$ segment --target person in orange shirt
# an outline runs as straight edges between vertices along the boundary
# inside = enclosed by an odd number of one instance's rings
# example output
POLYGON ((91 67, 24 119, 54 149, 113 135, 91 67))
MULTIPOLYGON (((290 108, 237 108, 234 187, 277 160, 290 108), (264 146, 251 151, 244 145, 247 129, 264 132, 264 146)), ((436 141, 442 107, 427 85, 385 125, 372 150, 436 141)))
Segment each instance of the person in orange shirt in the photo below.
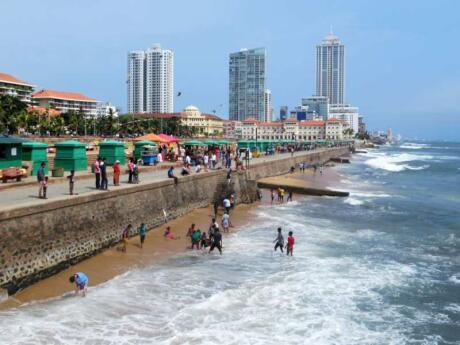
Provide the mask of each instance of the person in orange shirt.
POLYGON ((121 169, 120 168, 120 161, 118 160, 116 160, 113 166, 113 183, 115 186, 119 186, 119 181, 121 169))

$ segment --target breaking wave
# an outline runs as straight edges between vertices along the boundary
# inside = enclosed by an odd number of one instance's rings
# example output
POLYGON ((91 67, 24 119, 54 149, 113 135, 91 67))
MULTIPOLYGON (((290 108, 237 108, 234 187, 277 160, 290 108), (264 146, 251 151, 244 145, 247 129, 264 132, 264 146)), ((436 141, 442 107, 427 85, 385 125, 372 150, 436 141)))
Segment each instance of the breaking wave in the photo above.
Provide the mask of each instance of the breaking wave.
POLYGON ((406 170, 422 170, 426 169, 431 166, 426 164, 416 166, 407 164, 407 162, 418 161, 427 161, 433 159, 434 157, 430 155, 416 155, 405 153, 400 154, 388 155, 380 155, 374 158, 365 161, 365 164, 373 168, 385 170, 391 172, 400 172, 406 170))

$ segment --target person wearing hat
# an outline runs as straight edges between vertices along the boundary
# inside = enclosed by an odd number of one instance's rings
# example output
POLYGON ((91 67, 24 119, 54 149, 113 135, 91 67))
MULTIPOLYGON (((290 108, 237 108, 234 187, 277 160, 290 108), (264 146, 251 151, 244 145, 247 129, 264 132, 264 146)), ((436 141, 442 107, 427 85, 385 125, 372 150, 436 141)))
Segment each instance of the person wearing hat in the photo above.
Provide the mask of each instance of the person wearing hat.
POLYGON ((120 172, 121 171, 120 166, 120 161, 118 160, 116 160, 113 166, 113 180, 114 186, 119 186, 120 172))

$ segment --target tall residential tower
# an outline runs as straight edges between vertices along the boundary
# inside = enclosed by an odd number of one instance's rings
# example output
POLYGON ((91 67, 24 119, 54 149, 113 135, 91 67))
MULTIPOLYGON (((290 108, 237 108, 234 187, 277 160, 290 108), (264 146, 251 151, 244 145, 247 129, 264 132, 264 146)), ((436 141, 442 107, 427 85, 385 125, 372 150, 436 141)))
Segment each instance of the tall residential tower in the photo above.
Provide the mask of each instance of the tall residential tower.
POLYGON ((173 85, 174 73, 174 56, 172 50, 162 50, 160 44, 155 44, 145 51, 135 51, 128 53, 128 113, 135 113, 143 112, 156 113, 173 113, 173 97, 174 89, 173 85))
POLYGON ((345 48, 337 36, 335 36, 332 32, 324 38, 321 44, 317 46, 316 92, 316 96, 323 96, 328 98, 330 104, 342 104, 345 102, 344 97, 344 86, 345 72, 344 68, 345 48))
POLYGON ((265 59, 266 53, 265 48, 258 48, 256 49, 243 49, 239 52, 230 54, 229 69, 229 119, 234 120, 241 121, 247 118, 254 118, 263 122, 265 115, 264 97, 265 87, 265 59))

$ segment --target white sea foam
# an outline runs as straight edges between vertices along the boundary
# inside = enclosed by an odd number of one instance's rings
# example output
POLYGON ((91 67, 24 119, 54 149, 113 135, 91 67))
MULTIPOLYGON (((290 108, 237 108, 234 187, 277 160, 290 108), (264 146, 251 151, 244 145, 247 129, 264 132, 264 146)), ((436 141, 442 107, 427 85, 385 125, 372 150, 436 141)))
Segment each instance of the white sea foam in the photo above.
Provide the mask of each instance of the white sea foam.
POLYGON ((363 205, 364 203, 365 202, 356 198, 350 197, 348 197, 344 199, 344 203, 346 203, 355 206, 363 205))
POLYGON ((419 150, 418 149, 430 148, 430 146, 429 144, 413 143, 403 143, 405 144, 399 146, 400 148, 409 149, 419 150))
POLYGON ((460 284, 460 274, 456 274, 458 275, 452 275, 451 278, 450 276, 448 280, 450 281, 448 282, 451 282, 455 284, 460 284))
POLYGON ((401 154, 385 155, 370 159, 365 161, 365 165, 366 164, 371 167, 376 169, 380 169, 391 172, 400 172, 406 170, 423 170, 429 168, 429 165, 414 166, 407 164, 399 164, 401 163, 405 163, 413 161, 428 161, 433 159, 434 157, 430 155, 419 155, 404 153, 401 154))

